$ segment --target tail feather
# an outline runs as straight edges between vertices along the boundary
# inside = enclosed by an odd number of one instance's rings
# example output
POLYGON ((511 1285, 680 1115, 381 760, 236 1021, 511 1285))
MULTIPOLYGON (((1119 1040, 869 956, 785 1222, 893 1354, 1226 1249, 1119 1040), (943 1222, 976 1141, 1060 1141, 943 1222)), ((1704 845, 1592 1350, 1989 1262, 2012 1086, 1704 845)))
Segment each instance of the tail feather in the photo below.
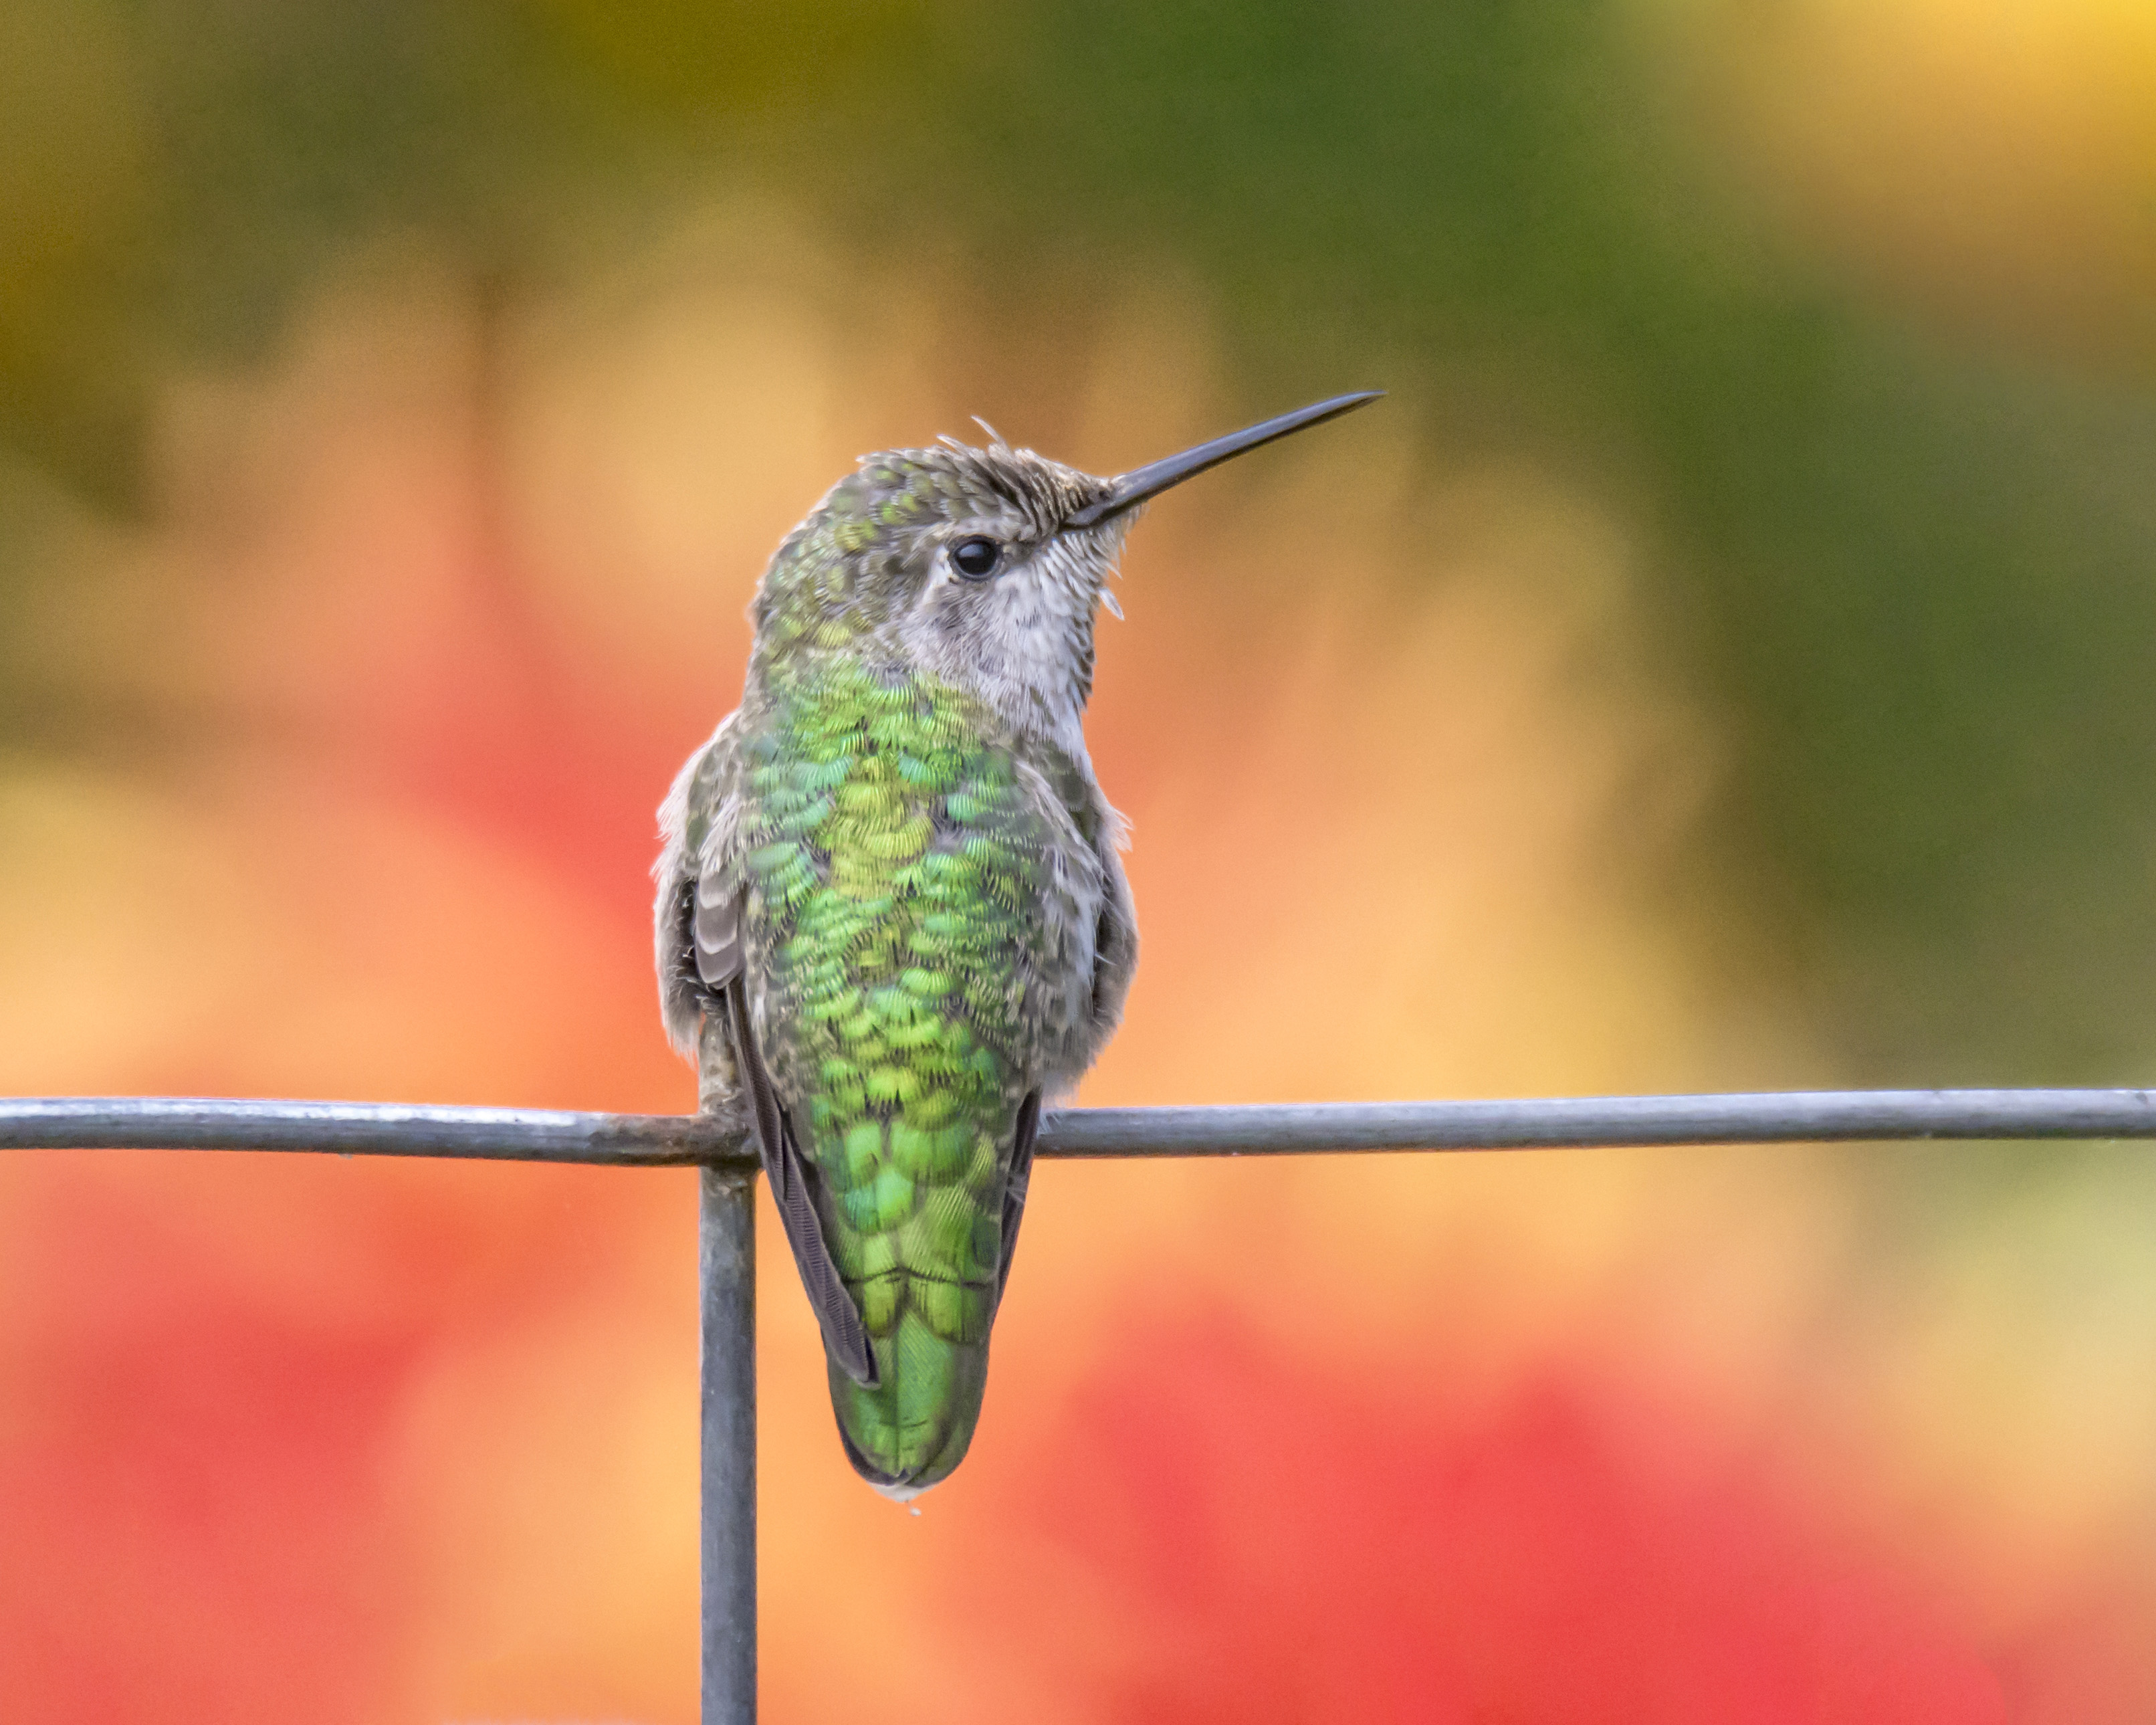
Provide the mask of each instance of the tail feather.
POLYGON ((848 1460, 865 1481, 885 1495, 902 1502, 939 1482, 957 1467, 968 1451, 982 1411, 988 1365, 988 1341, 953 1341, 937 1333, 917 1311, 908 1307, 888 1332, 872 1339, 879 1382, 871 1386, 857 1383, 826 1354, 832 1404, 848 1460))
MULTIPOLYGON (((1040 1092, 1021 1098, 1000 1151, 992 1138, 979 1136, 963 1178, 909 1191, 911 1214, 872 1236, 853 1225, 844 1199, 831 1209, 832 1236, 850 1304, 861 1312, 871 1373, 853 1370, 827 1345, 831 1396, 846 1455, 856 1471, 885 1495, 904 1500, 940 1481, 957 1466, 969 1448, 983 1406, 991 1329, 1009 1274, 1025 1199, 1040 1116, 1040 1092)), ((829 1144, 822 1159, 835 1175, 845 1168, 842 1145, 829 1144)), ((881 1175, 848 1189, 865 1199, 875 1197, 881 1175)))

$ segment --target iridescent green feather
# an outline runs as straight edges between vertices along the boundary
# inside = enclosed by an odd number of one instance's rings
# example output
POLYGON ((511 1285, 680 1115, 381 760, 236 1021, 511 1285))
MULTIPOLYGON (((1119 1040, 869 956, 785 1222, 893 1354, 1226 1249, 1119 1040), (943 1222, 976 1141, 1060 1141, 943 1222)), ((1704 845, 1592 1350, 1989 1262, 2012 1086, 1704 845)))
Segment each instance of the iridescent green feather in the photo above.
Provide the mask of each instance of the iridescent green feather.
POLYGON ((1021 957, 1036 937, 1024 909, 1039 898, 1041 848, 1031 841, 1013 758, 991 739, 998 729, 967 696, 912 670, 871 669, 850 655, 815 655, 771 670, 766 721, 745 742, 742 853, 749 892, 745 934, 764 980, 763 1055, 822 1183, 827 1243, 868 1327, 881 1381, 871 1390, 831 1370, 834 1408, 852 1445, 876 1471, 922 1486, 946 1476, 965 1453, 979 1414, 999 1260, 1004 1188, 1022 1094, 1021 957))

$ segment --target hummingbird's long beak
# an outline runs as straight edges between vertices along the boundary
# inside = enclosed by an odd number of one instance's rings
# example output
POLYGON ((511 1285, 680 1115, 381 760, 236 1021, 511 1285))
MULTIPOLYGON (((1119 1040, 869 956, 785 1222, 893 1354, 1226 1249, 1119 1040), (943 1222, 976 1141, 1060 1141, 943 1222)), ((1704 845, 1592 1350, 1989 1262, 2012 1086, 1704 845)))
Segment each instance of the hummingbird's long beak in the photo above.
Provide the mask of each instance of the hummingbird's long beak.
POLYGON ((1068 526, 1088 528, 1128 510, 1191 477, 1232 458, 1300 430, 1332 419, 1381 398, 1384 391, 1366 391, 1332 398, 1200 444, 1114 478, 1111 495, 1073 513, 1066 521, 1068 526))

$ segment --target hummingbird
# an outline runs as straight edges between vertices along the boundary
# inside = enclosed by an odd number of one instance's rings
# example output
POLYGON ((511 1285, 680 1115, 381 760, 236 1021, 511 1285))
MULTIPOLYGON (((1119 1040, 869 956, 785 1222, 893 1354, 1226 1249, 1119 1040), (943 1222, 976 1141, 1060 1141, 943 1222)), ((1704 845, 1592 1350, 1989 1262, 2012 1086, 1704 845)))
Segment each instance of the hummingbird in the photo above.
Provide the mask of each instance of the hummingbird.
POLYGON ((1099 788, 1081 726, 1095 673, 1095 624, 1129 527, 1149 499, 1219 463, 1378 399, 1368 391, 1324 400, 1113 477, 1097 477, 990 437, 866 455, 779 545, 750 609, 755 634, 741 703, 682 768, 661 809, 654 936, 664 1019, 674 1045, 699 1065, 701 1108, 737 1115, 753 1138, 823 1338, 832 1402, 847 1460, 873 1487, 902 1502, 947 1477, 967 1453, 982 1409, 992 1325, 1009 1279, 1044 1107, 1065 1098, 1119 1024, 1138 952, 1135 907, 1120 860, 1127 828, 1099 788))

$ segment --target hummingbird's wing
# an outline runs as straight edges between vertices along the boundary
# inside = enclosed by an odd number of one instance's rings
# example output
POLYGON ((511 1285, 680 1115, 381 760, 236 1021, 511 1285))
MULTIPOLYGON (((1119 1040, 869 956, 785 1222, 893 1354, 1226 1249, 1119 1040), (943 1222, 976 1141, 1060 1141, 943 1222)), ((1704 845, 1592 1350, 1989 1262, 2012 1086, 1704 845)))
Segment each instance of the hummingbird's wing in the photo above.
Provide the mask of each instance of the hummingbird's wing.
POLYGON ((1101 870, 1101 891, 1095 931, 1094 960, 1088 1014, 1090 1024, 1084 1058, 1089 1065, 1119 1026, 1137 963, 1137 939, 1135 905, 1119 853, 1127 844, 1127 823, 1095 791, 1094 845, 1101 870))
POLYGON ((711 988, 702 979, 695 941, 697 895, 708 880, 722 887, 718 897, 730 897, 718 877, 738 872, 725 863, 737 850, 740 713, 735 712, 722 721, 707 743, 686 762, 659 811, 663 846, 654 870, 658 887, 654 912, 655 953, 664 1019, 670 1039, 682 1054, 693 1057, 697 1052, 700 1024, 711 1003, 711 988))
POLYGON ((1014 1262, 1017 1238, 1025 1204, 1040 1117, 1041 1092, 1036 1088, 1024 1097, 1016 1118, 1013 1151, 1002 1197, 1000 1249, 996 1285, 996 1302, 998 1308, 1014 1262))
POLYGON ((831 1358, 855 1382, 873 1389, 879 1377, 860 1313, 845 1287, 824 1237, 812 1183, 817 1177, 800 1153, 791 1124, 776 1094, 749 1021, 740 934, 741 895, 721 904, 706 903, 699 892, 693 920, 693 941, 698 977, 722 1004, 731 1029, 737 1065, 749 1096, 751 1117, 762 1161, 792 1250, 831 1358))

